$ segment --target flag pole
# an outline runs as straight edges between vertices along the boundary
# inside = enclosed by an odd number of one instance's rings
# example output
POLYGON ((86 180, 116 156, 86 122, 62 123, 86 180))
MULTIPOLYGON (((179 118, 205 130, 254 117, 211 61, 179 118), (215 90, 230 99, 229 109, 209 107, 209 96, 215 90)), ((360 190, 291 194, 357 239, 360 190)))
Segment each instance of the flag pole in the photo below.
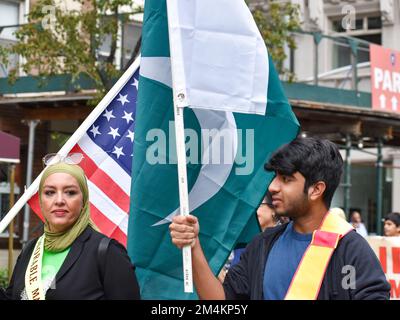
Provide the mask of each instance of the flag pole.
MULTIPOLYGON (((8 280, 10 281, 12 276, 13 262, 14 240, 14 221, 12 221, 9 226, 9 233, 8 254, 8 280)), ((9 200, 10 208, 14 205, 15 195, 14 189, 15 183, 15 164, 11 164, 10 168, 10 187, 9 200)))
MULTIPOLYGON (((190 212, 189 211, 188 188, 187 181, 186 158, 185 138, 184 129, 184 120, 183 116, 184 108, 178 104, 174 103, 175 128, 177 151, 178 179, 180 206, 180 213, 184 216, 188 216, 190 212)), ((191 245, 183 247, 182 255, 183 253, 183 264, 184 292, 193 293, 192 267, 191 250, 191 245)), ((178 95, 179 100, 183 98, 178 95)))
MULTIPOLYGON (((66 156, 70 151, 87 131, 95 120, 96 120, 118 93, 121 87, 124 86, 139 66, 140 64, 140 56, 138 56, 128 69, 124 73, 114 85, 108 93, 107 93, 96 107, 83 122, 79 128, 74 133, 59 151, 58 154, 66 156)), ((4 231, 14 218, 20 211, 27 202, 38 190, 40 179, 43 173, 43 170, 39 175, 25 191, 15 204, 4 217, 0 222, 0 234, 4 231)))
MULTIPOLYGON (((167 14, 170 52, 172 80, 173 98, 175 122, 175 128, 177 155, 178 177, 180 208, 180 214, 184 216, 189 215, 189 205, 186 162, 186 149, 185 144, 184 121, 183 113, 185 107, 189 106, 186 93, 186 87, 184 71, 180 62, 183 61, 182 48, 182 44, 179 29, 176 29, 176 25, 179 25, 178 9, 173 1, 167 0, 167 14)), ((184 293, 193 293, 192 261, 191 254, 191 246, 185 246, 182 251, 183 257, 183 267, 184 293)))

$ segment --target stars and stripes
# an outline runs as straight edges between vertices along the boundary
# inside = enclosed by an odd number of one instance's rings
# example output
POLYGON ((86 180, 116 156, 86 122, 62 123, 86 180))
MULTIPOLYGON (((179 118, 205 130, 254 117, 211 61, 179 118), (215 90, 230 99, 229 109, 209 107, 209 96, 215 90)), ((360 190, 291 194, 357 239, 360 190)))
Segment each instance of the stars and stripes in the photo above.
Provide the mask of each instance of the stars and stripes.
POLYGON ((138 75, 134 75, 127 83, 105 110, 103 114, 94 122, 93 127, 87 134, 91 140, 119 165, 129 176, 131 172, 132 160, 131 155, 133 151, 133 135, 135 123, 135 119, 137 94, 137 87, 130 85, 137 82, 138 75))
MULTIPOLYGON (((91 217, 102 233, 115 239, 125 245, 127 241, 128 219, 130 200, 131 176, 137 95, 139 71, 137 68, 131 77, 97 118, 69 152, 81 152, 84 157, 83 161, 79 164, 84 170, 88 180, 91 217)), ((29 202, 33 210, 41 216, 37 193, 29 202)))

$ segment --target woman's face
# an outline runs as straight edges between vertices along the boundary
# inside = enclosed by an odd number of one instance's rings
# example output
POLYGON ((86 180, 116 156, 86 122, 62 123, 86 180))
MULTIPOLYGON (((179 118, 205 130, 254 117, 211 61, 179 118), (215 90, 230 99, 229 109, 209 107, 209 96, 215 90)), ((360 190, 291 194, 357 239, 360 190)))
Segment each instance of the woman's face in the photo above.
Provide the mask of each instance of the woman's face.
POLYGON ((81 212, 83 204, 83 195, 76 179, 68 173, 55 173, 47 177, 44 183, 41 195, 42 211, 45 218, 48 222, 51 232, 62 232, 68 230, 77 220, 81 212))
POLYGON ((275 226, 274 217, 274 210, 269 207, 265 201, 264 199, 263 202, 262 202, 257 210, 257 215, 260 226, 263 232, 266 228, 275 226))

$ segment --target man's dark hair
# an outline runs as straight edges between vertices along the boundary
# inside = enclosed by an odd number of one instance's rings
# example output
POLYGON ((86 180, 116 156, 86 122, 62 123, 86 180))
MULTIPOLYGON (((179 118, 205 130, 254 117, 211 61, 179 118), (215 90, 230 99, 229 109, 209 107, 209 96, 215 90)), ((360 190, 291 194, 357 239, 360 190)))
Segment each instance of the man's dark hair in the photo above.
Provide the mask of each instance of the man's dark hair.
POLYGON ((399 227, 400 225, 400 213, 396 212, 391 212, 393 213, 389 213, 384 219, 385 221, 389 220, 393 222, 396 226, 397 227, 399 227))
POLYGON ((343 161, 338 148, 335 144, 327 140, 311 138, 303 138, 299 137, 291 142, 283 146, 273 153, 270 159, 264 166, 265 170, 269 171, 273 171, 282 175, 290 176, 297 172, 301 173, 305 179, 305 185, 304 192, 307 193, 308 188, 319 181, 323 181, 326 185, 326 189, 323 195, 323 200, 328 209, 329 208, 335 191, 339 184, 343 170, 343 161))

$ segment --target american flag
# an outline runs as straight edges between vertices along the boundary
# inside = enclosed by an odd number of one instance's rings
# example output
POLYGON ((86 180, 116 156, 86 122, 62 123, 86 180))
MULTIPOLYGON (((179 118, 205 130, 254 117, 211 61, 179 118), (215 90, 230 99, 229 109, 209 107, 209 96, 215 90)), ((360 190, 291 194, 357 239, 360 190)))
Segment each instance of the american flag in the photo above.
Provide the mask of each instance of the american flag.
MULTIPOLYGON (((119 82, 112 89, 115 93, 108 103, 99 104, 93 112, 99 114, 95 120, 81 124, 86 127, 78 137, 73 135, 69 140, 73 139, 78 142, 71 141, 67 142, 71 147, 63 150, 62 154, 78 152, 83 154, 84 158, 79 164, 83 169, 88 179, 90 210, 93 222, 97 225, 101 232, 125 245, 127 241, 128 220, 130 201, 131 175, 137 94, 138 88, 139 68, 131 68, 127 70, 131 75, 124 75, 128 80, 122 86, 119 82)), ((38 199, 37 193, 27 202, 43 221, 38 199)))

